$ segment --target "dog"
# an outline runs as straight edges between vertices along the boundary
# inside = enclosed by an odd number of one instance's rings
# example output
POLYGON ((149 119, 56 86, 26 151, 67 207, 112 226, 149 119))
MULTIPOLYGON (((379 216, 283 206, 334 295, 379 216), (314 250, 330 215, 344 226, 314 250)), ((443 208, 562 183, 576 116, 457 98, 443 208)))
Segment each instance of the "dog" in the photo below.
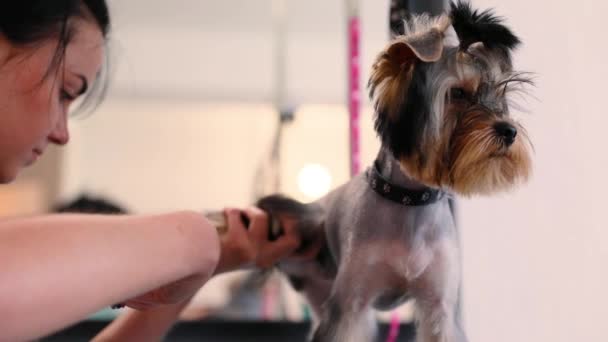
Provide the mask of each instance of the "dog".
POLYGON ((304 249, 315 243, 322 245, 315 261, 283 261, 276 266, 290 279, 294 288, 304 294, 313 309, 318 322, 311 336, 314 342, 368 342, 377 339, 373 309, 389 310, 409 299, 415 300, 417 332, 417 342, 467 342, 460 318, 460 293, 461 275, 460 252, 453 207, 453 196, 487 195, 511 189, 530 177, 532 145, 523 126, 512 118, 509 111, 511 95, 522 91, 532 82, 528 73, 514 71, 511 53, 520 43, 519 39, 492 10, 474 11, 468 2, 451 2, 448 12, 438 16, 413 16, 404 22, 404 34, 393 39, 375 60, 368 86, 375 112, 375 129, 382 144, 374 164, 365 172, 313 203, 302 203, 281 195, 272 195, 262 199, 256 204, 277 219, 294 221, 302 235, 304 249))

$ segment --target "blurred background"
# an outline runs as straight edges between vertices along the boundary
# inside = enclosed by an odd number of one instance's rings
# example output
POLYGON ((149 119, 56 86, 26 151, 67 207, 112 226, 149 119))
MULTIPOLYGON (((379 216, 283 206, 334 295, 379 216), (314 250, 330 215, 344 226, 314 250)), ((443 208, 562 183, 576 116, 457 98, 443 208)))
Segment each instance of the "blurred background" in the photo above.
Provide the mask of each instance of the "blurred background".
MULTIPOLYGON (((111 85, 107 99, 94 114, 71 120, 72 142, 65 148, 53 150, 13 185, 0 188, 1 215, 41 213, 84 196, 106 199, 136 214, 182 209, 210 209, 251 204, 257 196, 277 190, 302 200, 314 200, 350 178, 347 10, 344 1, 316 0, 301 1, 245 0, 222 1, 202 0, 109 0, 114 22, 111 43, 111 85)), ((537 86, 526 106, 528 113, 517 113, 528 129, 535 146, 535 172, 530 183, 506 195, 460 200, 459 212, 464 260, 464 313, 470 341, 607 341, 608 335, 602 324, 608 313, 607 297, 608 226, 604 217, 608 159, 606 136, 605 83, 608 73, 604 20, 608 3, 593 0, 539 2, 519 0, 472 0, 474 7, 493 7, 525 42, 515 56, 516 68, 537 73, 537 86)), ((310 317, 305 303, 278 278, 263 286, 251 285, 249 274, 236 274, 214 280, 200 292, 184 319, 196 320, 215 315, 236 319, 305 321, 310 317)), ((360 89, 366 84, 373 58, 388 41, 389 1, 360 0, 358 10, 361 25, 360 89)), ((372 110, 366 96, 361 96, 361 167, 371 164, 379 145, 372 128, 372 110)), ((411 321, 411 308, 406 305, 395 313, 404 322, 411 321)), ((102 312, 92 319, 110 319, 114 313, 102 312)), ((389 313, 379 317, 388 322, 389 313)))

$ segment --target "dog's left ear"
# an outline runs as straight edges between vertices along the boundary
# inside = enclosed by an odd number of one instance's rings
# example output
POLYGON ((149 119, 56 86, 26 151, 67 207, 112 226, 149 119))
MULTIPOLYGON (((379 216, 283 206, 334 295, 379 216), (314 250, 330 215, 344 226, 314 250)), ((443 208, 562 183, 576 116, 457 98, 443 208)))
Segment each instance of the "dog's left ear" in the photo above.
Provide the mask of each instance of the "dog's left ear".
POLYGON ((382 113, 391 118, 396 118, 398 108, 402 105, 407 95, 407 90, 411 81, 415 65, 419 62, 437 62, 443 54, 445 33, 451 25, 451 21, 447 15, 443 15, 424 26, 417 22, 411 23, 410 33, 406 28, 406 34, 395 39, 389 45, 377 58, 374 64, 368 86, 370 90, 370 96, 375 103, 377 113, 382 113))
POLYGON ((443 51, 445 33, 452 23, 447 15, 443 15, 438 18, 430 28, 422 32, 413 32, 412 34, 403 36, 392 44, 389 48, 389 55, 392 51, 390 50, 394 48, 407 49, 405 50, 400 50, 406 54, 401 56, 414 57, 423 62, 435 62, 440 59, 443 51), (396 46, 400 44, 400 48, 396 46))

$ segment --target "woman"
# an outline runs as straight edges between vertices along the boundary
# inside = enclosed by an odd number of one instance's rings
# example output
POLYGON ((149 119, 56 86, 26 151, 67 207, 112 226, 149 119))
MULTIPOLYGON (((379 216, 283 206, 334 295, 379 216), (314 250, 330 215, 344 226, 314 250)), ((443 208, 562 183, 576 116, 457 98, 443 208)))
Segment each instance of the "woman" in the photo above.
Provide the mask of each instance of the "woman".
MULTIPOLYGON (((247 230, 241 222, 239 209, 226 209, 229 231, 220 237, 213 226, 199 213, 186 211, 147 216, 64 215, 0 220, 0 341, 30 340, 46 335, 75 322, 100 309, 120 302, 137 309, 152 309, 148 311, 131 311, 107 330, 100 339, 148 340, 166 330, 184 303, 213 275, 250 266, 268 266, 293 252, 299 245, 298 236, 285 224, 286 234, 275 242, 267 241, 267 216, 255 207, 244 210, 251 221, 247 230)), ((99 84, 105 57, 105 46, 110 22, 105 0, 20 0, 3 2, 0 13, 0 183, 12 182, 23 167, 33 164, 49 144, 66 145, 69 140, 67 121, 69 109, 74 101, 86 95, 85 104, 104 87, 99 84)))

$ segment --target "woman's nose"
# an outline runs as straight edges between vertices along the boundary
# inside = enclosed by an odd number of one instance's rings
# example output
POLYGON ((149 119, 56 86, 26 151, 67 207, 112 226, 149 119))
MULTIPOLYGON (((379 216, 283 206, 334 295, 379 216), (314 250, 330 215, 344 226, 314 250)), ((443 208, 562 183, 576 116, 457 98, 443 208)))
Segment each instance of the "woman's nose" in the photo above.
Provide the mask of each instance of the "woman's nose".
POLYGON ((48 138, 50 142, 59 145, 64 145, 68 143, 70 138, 68 129, 67 114, 63 114, 61 119, 58 122, 55 128, 51 132, 48 138))

